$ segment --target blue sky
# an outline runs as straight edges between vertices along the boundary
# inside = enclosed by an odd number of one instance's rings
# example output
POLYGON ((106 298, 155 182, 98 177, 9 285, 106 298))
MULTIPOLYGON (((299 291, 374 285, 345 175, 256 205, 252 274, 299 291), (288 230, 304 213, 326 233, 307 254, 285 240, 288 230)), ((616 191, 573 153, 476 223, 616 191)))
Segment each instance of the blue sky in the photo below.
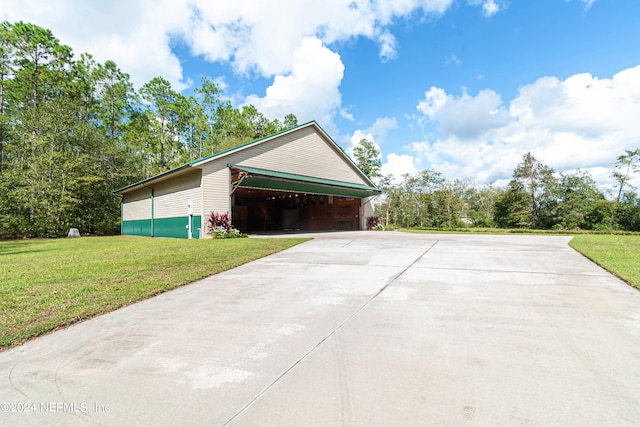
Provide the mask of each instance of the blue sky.
POLYGON ((51 29, 62 42, 71 46, 77 54, 88 52, 101 62, 112 58, 139 86, 158 74, 170 80, 175 88, 190 94, 203 75, 217 78, 235 105, 252 103, 273 119, 292 111, 302 121, 317 120, 347 152, 363 136, 377 143, 383 155, 383 172, 397 176, 427 168, 441 171, 447 178, 504 184, 523 155, 529 151, 560 173, 587 169, 603 187, 611 183, 610 174, 617 155, 640 146, 640 4, 637 0, 324 0, 238 0, 233 2, 198 0, 116 0, 102 4, 78 0, 59 0, 55 2, 0 0, 0 20, 32 22, 51 29))

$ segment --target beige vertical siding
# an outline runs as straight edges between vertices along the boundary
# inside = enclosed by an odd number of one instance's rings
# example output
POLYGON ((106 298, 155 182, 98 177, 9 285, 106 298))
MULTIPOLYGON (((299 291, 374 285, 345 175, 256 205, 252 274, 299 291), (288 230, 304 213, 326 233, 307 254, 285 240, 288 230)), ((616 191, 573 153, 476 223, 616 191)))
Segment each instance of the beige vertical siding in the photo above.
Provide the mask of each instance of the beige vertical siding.
POLYGON ((200 187, 200 193, 199 198, 200 202, 199 211, 194 210, 194 215, 201 215, 201 222, 200 226, 201 230, 200 236, 203 237, 206 231, 207 218, 210 212, 206 212, 205 207, 205 176, 200 169, 201 180, 200 187))
POLYGON ((151 218, 151 189, 147 188, 141 188, 129 192, 123 195, 122 204, 122 220, 124 221, 148 219, 151 218))
POLYGON ((229 188, 230 184, 230 173, 225 158, 212 161, 204 166, 202 173, 203 175, 203 212, 204 210, 203 218, 209 215, 211 212, 224 213, 230 211, 230 192, 229 188))
MULTIPOLYGON (((330 179, 347 182, 370 185, 362 176, 357 169, 332 142, 325 139, 312 125, 273 139, 252 145, 223 157, 222 160, 224 164, 236 164, 297 174, 330 179)), ((205 164, 205 174, 208 174, 210 164, 205 164)), ((220 167, 216 164, 215 169, 220 167)))
POLYGON ((122 221, 150 219, 152 214, 151 187, 154 191, 153 212, 155 218, 167 218, 187 216, 187 203, 191 199, 194 215, 199 215, 202 211, 202 200, 200 187, 201 183, 201 170, 195 169, 183 174, 177 175, 165 181, 150 183, 145 186, 128 192, 123 195, 122 206, 122 221))
POLYGON ((188 201, 191 200, 194 214, 195 215, 202 211, 201 190, 200 192, 201 178, 201 170, 196 169, 180 175, 175 176, 168 180, 153 184, 149 184, 154 187, 154 214, 155 218, 168 218, 186 216, 188 201))

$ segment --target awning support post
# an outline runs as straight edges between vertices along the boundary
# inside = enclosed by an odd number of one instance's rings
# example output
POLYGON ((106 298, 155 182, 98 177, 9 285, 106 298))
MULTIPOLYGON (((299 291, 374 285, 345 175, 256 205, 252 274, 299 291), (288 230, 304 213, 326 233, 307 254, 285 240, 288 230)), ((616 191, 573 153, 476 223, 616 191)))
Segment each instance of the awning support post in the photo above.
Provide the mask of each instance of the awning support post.
POLYGON ((239 171, 239 177, 240 177, 236 182, 232 182, 232 189, 230 194, 233 194, 236 190, 242 183, 242 182, 248 175, 249 174, 243 171, 239 171))

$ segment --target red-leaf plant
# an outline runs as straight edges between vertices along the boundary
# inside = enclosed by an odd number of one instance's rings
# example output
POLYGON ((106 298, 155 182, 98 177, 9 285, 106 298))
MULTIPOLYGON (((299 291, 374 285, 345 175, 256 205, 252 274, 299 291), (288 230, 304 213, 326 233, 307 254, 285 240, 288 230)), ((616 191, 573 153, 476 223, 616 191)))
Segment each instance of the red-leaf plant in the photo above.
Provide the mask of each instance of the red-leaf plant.
POLYGON ((229 233, 233 226, 231 223, 228 212, 221 214, 216 213, 212 212, 209 219, 208 219, 211 230, 217 227, 224 228, 225 232, 229 233))

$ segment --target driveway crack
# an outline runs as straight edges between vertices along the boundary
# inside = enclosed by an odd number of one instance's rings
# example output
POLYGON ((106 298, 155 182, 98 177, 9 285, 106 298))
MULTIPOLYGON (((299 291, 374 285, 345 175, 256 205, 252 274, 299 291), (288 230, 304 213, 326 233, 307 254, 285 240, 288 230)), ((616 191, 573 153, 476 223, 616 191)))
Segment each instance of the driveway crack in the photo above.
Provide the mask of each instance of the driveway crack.
POLYGON ((361 306, 344 320, 290 366, 286 370, 242 407, 226 421, 221 426, 226 426, 243 413, 298 365, 321 346, 330 338, 336 334, 340 330, 349 322, 360 313, 374 300, 392 284, 402 276, 428 253, 440 240, 436 240, 413 261, 398 273, 391 278, 387 283, 374 294, 367 299, 361 306))
POLYGON ((11 386, 17 391, 28 399, 30 400, 29 396, 16 387, 16 386, 13 381, 12 376, 13 376, 13 372, 15 368, 18 364, 16 362, 11 368, 8 375, 8 379, 11 386))

